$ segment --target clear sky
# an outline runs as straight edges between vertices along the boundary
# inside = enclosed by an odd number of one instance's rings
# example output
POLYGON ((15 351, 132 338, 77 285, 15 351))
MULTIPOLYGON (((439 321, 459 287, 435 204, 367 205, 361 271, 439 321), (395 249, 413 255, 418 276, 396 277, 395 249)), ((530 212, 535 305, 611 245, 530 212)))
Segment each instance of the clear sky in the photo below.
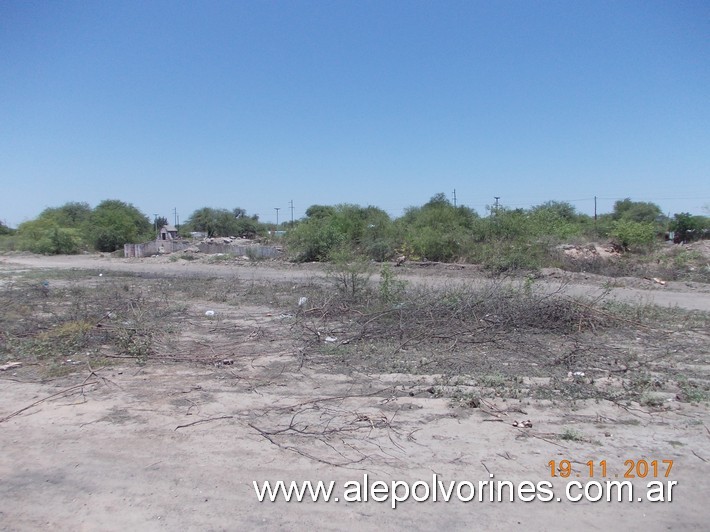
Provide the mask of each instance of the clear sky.
POLYGON ((665 212, 701 213, 710 202, 710 1, 695 1, 508 1, 325 0, 311 1, 53 1, 3 0, 0 4, 0 219, 12 226, 37 216, 44 208, 69 202, 119 199, 134 204, 152 219, 154 213, 172 220, 175 207, 183 221, 198 207, 242 208, 266 221, 290 219, 290 200, 298 219, 311 204, 353 203, 379 206, 395 217, 441 191, 483 214, 497 195, 504 206, 526 207, 554 199, 571 201, 581 212, 592 213, 596 194, 600 212, 609 212, 616 198, 658 202, 665 212))

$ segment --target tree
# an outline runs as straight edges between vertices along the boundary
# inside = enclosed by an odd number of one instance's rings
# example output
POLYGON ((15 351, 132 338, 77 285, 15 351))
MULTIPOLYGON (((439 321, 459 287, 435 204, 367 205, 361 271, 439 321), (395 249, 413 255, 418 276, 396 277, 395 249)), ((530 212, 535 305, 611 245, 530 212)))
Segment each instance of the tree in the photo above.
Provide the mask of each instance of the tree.
POLYGON ((0 235, 9 235, 14 234, 15 230, 7 226, 4 222, 0 221, 0 235))
POLYGON ((83 230, 92 213, 91 207, 87 203, 79 202, 69 202, 59 207, 47 208, 35 219, 24 223, 18 228, 19 248, 42 254, 74 254, 88 247, 83 230))
POLYGON ((414 256, 439 261, 448 261, 461 256, 465 247, 472 239, 473 232, 478 216, 472 209, 464 206, 454 207, 442 192, 433 196, 423 207, 411 207, 407 209, 403 217, 399 219, 397 224, 404 236, 404 245, 414 256))
POLYGON ((52 221, 61 227, 79 228, 89 220, 92 214, 92 210, 89 204, 85 202, 69 202, 59 207, 45 209, 38 218, 52 221))
POLYGON ((126 243, 137 242, 154 238, 153 231, 153 225, 148 217, 131 204, 118 200, 105 200, 94 209, 89 220, 85 225, 86 232, 93 246, 99 251, 111 252, 121 248, 126 243))
POLYGON ((236 208, 231 211, 226 209, 216 209, 208 207, 204 207, 193 212, 187 221, 186 224, 190 230, 204 232, 210 237, 221 236, 235 236, 251 238, 264 231, 263 225, 258 222, 258 215, 248 216, 245 210, 240 208, 236 208))
POLYGON ((22 223, 18 228, 17 232, 19 237, 19 248, 35 253, 48 254, 74 254, 79 252, 83 246, 81 235, 77 228, 60 227, 50 216, 41 216, 36 219, 22 223))
POLYGON ((686 242, 703 238, 707 238, 710 228, 710 218, 702 216, 694 215, 686 212, 675 214, 670 224, 670 230, 676 232, 674 242, 686 242))
POLYGON ((296 252, 297 261, 326 261, 346 250, 350 255, 361 254, 376 260, 383 260, 394 253, 394 244, 392 238, 392 223, 386 212, 374 206, 363 207, 351 204, 342 204, 335 206, 313 205, 306 210, 306 218, 290 230, 287 237, 287 242, 291 250, 296 252))
POLYGON ((582 226, 581 221, 587 218, 576 213, 575 207, 567 202, 549 201, 530 209, 528 216, 528 221, 526 229, 528 236, 548 236, 562 239, 577 235, 581 232, 582 226))
POLYGON ((548 201, 544 203, 536 206, 531 209, 531 214, 542 212, 548 213, 558 219, 570 222, 576 221, 578 217, 575 206, 567 202, 553 201, 548 201))
POLYGON ((320 219, 327 218, 335 214, 335 207, 331 206, 316 205, 312 205, 306 210, 306 214, 307 218, 312 219, 320 219))
POLYGON ((154 221, 156 231, 158 231, 162 228, 170 224, 169 223, 167 219, 168 218, 161 216, 159 216, 155 218, 155 223, 154 221))
POLYGON ((648 202, 634 202, 629 198, 615 202, 612 215, 613 220, 625 220, 643 223, 655 223, 664 218, 661 208, 656 204, 648 202))
POLYGON ((235 225, 236 219, 231 211, 224 209, 216 209, 208 207, 204 207, 194 212, 188 219, 187 224, 192 230, 206 233, 208 237, 223 236, 229 236, 236 233, 235 225))

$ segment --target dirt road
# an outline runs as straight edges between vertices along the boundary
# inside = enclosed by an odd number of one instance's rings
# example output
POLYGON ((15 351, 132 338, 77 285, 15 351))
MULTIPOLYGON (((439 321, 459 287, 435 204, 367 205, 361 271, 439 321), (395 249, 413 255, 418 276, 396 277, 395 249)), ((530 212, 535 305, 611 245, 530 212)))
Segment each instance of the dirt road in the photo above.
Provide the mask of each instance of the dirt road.
MULTIPOLYGON (((251 263, 247 262, 228 262, 212 264, 201 261, 171 261, 164 257, 154 257, 142 259, 121 259, 98 255, 81 255, 44 257, 33 255, 13 255, 0 258, 0 265, 14 265, 31 268, 68 269, 94 269, 104 271, 131 272, 151 276, 170 275, 192 277, 238 277, 246 281, 287 280, 302 281, 324 276, 323 269, 319 264, 291 265, 278 262, 251 263)), ((637 302, 695 310, 710 311, 710 287, 699 283, 669 282, 661 286, 653 281, 627 278, 610 278, 589 274, 576 274, 554 271, 535 281, 535 285, 551 292, 558 292, 574 296, 602 297, 627 302, 637 302)), ((397 271, 400 277, 410 282, 435 285, 464 283, 478 285, 492 282, 475 270, 461 266, 438 265, 441 267, 426 268, 408 267, 397 271)))

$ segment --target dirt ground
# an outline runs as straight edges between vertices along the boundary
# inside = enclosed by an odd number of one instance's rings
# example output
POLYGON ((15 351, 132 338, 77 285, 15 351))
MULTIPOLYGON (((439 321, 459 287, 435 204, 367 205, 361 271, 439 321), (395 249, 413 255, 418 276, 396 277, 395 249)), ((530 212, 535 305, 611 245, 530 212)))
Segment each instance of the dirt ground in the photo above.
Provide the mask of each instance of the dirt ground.
MULTIPOLYGON (((522 529, 643 530, 707 530, 710 517, 710 417, 707 403, 679 401, 669 392, 661 408, 599 400, 564 401, 491 395, 472 408, 463 407, 432 391, 442 383, 440 374, 372 371, 354 363, 347 371, 333 371, 306 359, 302 347, 283 334, 288 320, 281 307, 266 300, 246 300, 237 305, 194 298, 185 302, 185 316, 171 342, 163 339, 159 357, 140 365, 129 359, 96 369, 82 364, 77 372, 39 380, 28 365, 0 372, 0 525, 3 530, 339 530, 522 529), (258 502, 252 481, 335 481, 338 496, 347 481, 431 481, 435 473, 440 480, 477 483, 485 480, 551 482, 556 496, 551 502, 405 501, 392 510, 390 502, 258 502), (629 460, 662 463, 658 475, 633 478, 634 502, 571 502, 564 499, 566 482, 623 478, 629 460), (648 481, 676 481, 672 502, 638 502, 648 481), (570 478, 551 477, 550 462, 571 461, 570 478), (663 461, 673 460, 672 472, 665 478, 663 461), (599 474, 600 461, 606 461, 607 479, 599 474), (204 315, 207 310, 215 311, 215 320, 204 315), (589 460, 596 466, 590 478, 589 460)), ((163 276, 234 279, 240 283, 288 281, 299 287, 323 274, 317 265, 250 264, 171 261, 164 258, 120 259, 103 256, 49 257, 11 255, 0 257, 0 281, 5 282, 24 272, 91 270, 97 291, 105 279, 127 273, 156 280, 163 276)), ((706 285, 603 278, 551 271, 535 282, 549 290, 710 312, 710 291, 706 285)), ((474 268, 438 265, 435 269, 409 267, 402 277, 419 284, 488 283, 474 268)), ((707 376, 710 366, 706 348, 685 354, 682 363, 707 376)), ((293 294, 295 314, 299 292, 293 294)))

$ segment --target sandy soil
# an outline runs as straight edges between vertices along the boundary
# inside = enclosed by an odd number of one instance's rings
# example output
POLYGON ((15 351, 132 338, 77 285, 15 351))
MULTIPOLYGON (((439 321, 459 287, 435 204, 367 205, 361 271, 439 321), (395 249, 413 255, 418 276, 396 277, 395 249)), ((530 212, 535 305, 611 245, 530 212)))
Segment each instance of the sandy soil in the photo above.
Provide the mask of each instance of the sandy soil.
MULTIPOLYGON (((193 277, 228 277, 237 276, 243 280, 307 280, 322 275, 324 269, 318 264, 295 265, 276 261, 252 263, 248 261, 236 262, 208 263, 203 260, 191 261, 180 260, 173 262, 168 256, 137 259, 120 259, 105 255, 42 256, 17 254, 0 258, 0 264, 9 267, 20 266, 32 268, 93 269, 104 271, 131 272, 154 276, 166 274, 193 277)), ((545 286, 551 291, 559 291, 571 295, 603 296, 608 299, 645 303, 663 306, 677 306, 684 309, 710 311, 710 288, 707 284, 688 282, 669 282, 661 285, 649 279, 625 278, 609 278, 598 275, 571 273, 551 269, 543 272, 542 278, 535 281, 539 285, 545 286)), ((475 266, 437 264, 429 267, 409 265, 398 271, 399 276, 411 282, 438 285, 449 283, 483 284, 491 281, 486 279, 475 266)))
MULTIPOLYGON (((452 408, 449 401, 427 393, 437 376, 325 373, 293 364, 299 355, 293 346, 267 333, 276 317, 266 308, 225 306, 217 309, 233 327, 245 323, 262 333, 231 346, 213 346, 228 363, 212 366, 178 363, 115 366, 58 379, 48 383, 27 382, 21 373, 0 373, 0 527, 5 530, 313 530, 400 530, 459 529, 708 530, 710 481, 710 418, 707 407, 672 401, 663 412, 592 402, 561 407, 542 400, 485 400, 480 408, 452 408), (388 502, 258 502, 252 482, 284 480, 336 481, 335 493, 342 496, 345 481, 362 480, 366 473, 373 480, 431 481, 433 473, 446 482, 488 480, 551 481, 560 502, 404 502, 394 511, 388 502), (590 481, 586 462, 606 460, 608 477, 623 476, 626 460, 674 460, 670 476, 659 481, 677 481, 672 502, 567 502, 563 494, 567 480, 590 481), (551 478, 549 461, 571 460, 571 479, 551 478), (582 436, 578 441, 560 440, 557 436, 567 428, 582 436), (514 427, 512 422, 530 419, 533 428, 514 427)), ((5 256, 0 261, 3 276, 18 268, 90 268, 104 272, 131 271, 148 275, 181 272, 189 276, 236 275, 244 279, 304 279, 319 274, 316 267, 238 266, 97 257, 57 257, 5 256)), ((710 311, 706 288, 668 285, 662 288, 613 288, 614 295, 710 311)), ((466 269, 438 274, 410 272, 411 279, 485 282, 466 269)), ((602 285, 593 278, 565 289, 596 292, 602 285)), ((637 497, 643 494, 649 478, 633 480, 637 497)), ((597 469, 594 480, 603 481, 597 469)))

